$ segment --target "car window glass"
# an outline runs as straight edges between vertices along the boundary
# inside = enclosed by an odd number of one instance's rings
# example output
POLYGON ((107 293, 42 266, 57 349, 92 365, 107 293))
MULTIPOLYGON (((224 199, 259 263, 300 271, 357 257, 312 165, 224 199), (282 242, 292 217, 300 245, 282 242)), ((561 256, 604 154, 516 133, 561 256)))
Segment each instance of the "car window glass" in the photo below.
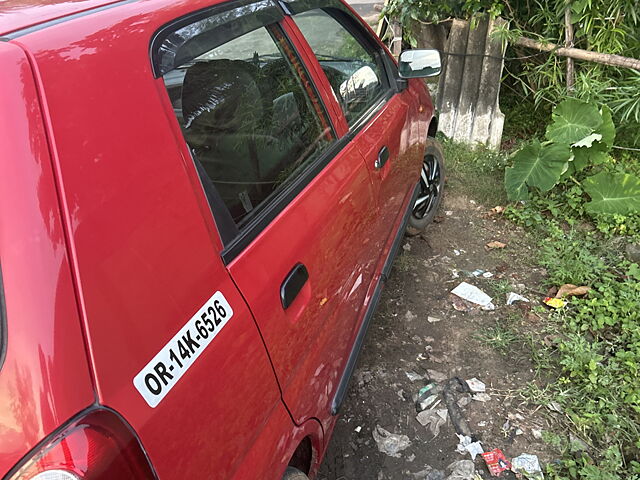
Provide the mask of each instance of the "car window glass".
POLYGON ((314 52, 342 108, 348 124, 353 125, 369 107, 373 105, 384 91, 383 80, 383 69, 378 55, 370 48, 366 47, 348 30, 330 14, 320 9, 317 9, 294 15, 294 20, 314 52))
POLYGON ((291 46, 277 26, 259 28, 215 47, 163 75, 164 82, 186 141, 193 154, 213 183, 237 225, 241 228, 299 173, 323 152, 335 138, 316 94, 291 46))

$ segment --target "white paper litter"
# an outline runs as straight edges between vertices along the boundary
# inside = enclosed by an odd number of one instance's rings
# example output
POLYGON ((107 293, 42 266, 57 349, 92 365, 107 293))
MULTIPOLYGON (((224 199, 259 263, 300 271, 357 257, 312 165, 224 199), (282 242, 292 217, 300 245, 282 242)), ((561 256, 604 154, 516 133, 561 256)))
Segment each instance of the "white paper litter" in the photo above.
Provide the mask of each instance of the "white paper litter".
POLYGON ((436 323, 441 321, 441 319, 436 317, 428 316, 427 321, 430 323, 436 323))
POLYGON ((477 441, 470 444, 465 447, 467 451, 471 456, 472 460, 475 460, 476 456, 481 454, 484 453, 483 446, 482 448, 481 442, 477 441))
POLYGON ((456 451, 461 454, 469 453, 474 461, 477 455, 484 453, 483 448, 480 441, 472 442, 471 437, 463 435, 456 434, 459 439, 459 442, 457 446, 456 451))
POLYGON ((486 391, 486 385, 481 381, 474 377, 466 381, 467 384, 472 393, 481 393, 486 391))
POLYGON ((411 382, 415 382, 416 381, 424 378, 424 376, 422 375, 420 375, 412 371, 407 371, 405 373, 407 377, 411 382))
POLYGON ((519 294, 514 292, 511 292, 506 295, 506 303, 507 305, 511 305, 516 302, 520 301, 529 303, 530 301, 526 298, 523 296, 519 294))
POLYGON ((481 306, 485 309, 493 310, 495 307, 492 303, 492 298, 478 288, 466 282, 462 282, 450 292, 461 298, 470 302, 481 306))
POLYGON ((521 454, 521 455, 512 459, 512 472, 525 474, 528 479, 540 480, 544 479, 544 475, 541 469, 537 455, 525 454, 521 454))

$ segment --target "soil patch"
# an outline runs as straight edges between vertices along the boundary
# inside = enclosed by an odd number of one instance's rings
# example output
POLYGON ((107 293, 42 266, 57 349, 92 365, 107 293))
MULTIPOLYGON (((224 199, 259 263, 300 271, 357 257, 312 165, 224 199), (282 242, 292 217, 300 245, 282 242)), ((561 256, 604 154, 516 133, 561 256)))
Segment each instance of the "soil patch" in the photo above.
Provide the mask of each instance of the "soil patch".
MULTIPOLYGON (((538 455, 542 463, 553 459, 539 432, 553 428, 553 413, 526 397, 527 387, 537 380, 526 336, 535 331, 539 320, 530 310, 530 304, 505 305, 508 292, 517 292, 538 304, 543 293, 538 285, 546 272, 531 265, 536 252, 528 242, 526 234, 468 197, 449 191, 434 224, 422 235, 405 239, 402 252, 396 260, 377 312, 373 320, 346 400, 318 478, 326 480, 427 478, 416 474, 430 467, 443 471, 453 462, 472 457, 455 452, 458 441, 450 415, 436 437, 416 420, 415 396, 432 379, 442 386, 451 378, 470 379, 475 377, 486 384, 486 401, 472 400, 470 394, 457 393, 462 414, 486 452, 499 447, 509 459, 525 452, 538 455), (492 296, 496 308, 492 312, 477 308, 463 312, 467 305, 456 300, 449 292, 464 280, 492 296), (406 435, 412 443, 396 457, 380 452, 373 433, 377 425, 394 434, 406 435), (497 240, 507 245, 503 248, 486 249, 486 243, 497 240)), ((491 478, 479 456, 475 461, 476 470, 482 478, 491 478)), ((436 409, 446 408, 443 401, 436 409)), ((501 478, 514 478, 504 474, 501 478)))

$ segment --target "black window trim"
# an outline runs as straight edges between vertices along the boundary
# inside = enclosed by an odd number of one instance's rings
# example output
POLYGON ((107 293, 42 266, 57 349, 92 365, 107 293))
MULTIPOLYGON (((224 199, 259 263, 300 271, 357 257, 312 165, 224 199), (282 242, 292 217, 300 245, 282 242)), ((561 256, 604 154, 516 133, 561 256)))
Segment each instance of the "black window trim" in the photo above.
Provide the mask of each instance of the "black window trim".
MULTIPOLYGON (((326 121, 335 140, 328 148, 294 177, 252 218, 240 229, 231 218, 231 214, 221 198, 213 182, 199 166, 199 162, 182 136, 182 141, 189 152, 197 172, 215 224, 223 245, 221 256, 223 262, 226 266, 255 239, 273 219, 287 207, 291 202, 331 161, 344 147, 352 137, 348 134, 339 139, 326 105, 319 93, 307 66, 295 45, 282 27, 280 22, 268 23, 260 27, 276 25, 296 56, 313 89, 326 121)), ((235 0, 189 13, 163 26, 153 35, 150 46, 150 55, 155 79, 161 77, 163 73, 158 64, 158 57, 156 52, 168 35, 185 26, 216 14, 263 0, 235 0)), ((282 5, 274 3, 281 12, 282 5)))

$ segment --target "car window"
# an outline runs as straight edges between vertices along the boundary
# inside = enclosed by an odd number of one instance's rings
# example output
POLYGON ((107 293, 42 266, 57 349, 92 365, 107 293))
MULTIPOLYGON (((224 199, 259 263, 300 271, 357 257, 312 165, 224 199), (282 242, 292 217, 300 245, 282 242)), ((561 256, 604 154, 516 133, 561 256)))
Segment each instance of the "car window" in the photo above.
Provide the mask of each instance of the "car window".
POLYGON ((385 75, 379 53, 373 48, 360 41, 340 22, 327 11, 316 9, 294 15, 293 18, 315 54, 340 104, 349 125, 353 125, 380 97, 386 90, 384 84, 385 75))
POLYGON ((203 48, 203 41, 190 43, 198 45, 198 56, 180 64, 162 76, 185 139, 194 157, 201 165, 217 191, 236 224, 241 228, 260 211, 294 178, 325 151, 335 138, 315 91, 293 49, 278 25, 259 28, 225 42, 214 41, 210 49, 203 48))

